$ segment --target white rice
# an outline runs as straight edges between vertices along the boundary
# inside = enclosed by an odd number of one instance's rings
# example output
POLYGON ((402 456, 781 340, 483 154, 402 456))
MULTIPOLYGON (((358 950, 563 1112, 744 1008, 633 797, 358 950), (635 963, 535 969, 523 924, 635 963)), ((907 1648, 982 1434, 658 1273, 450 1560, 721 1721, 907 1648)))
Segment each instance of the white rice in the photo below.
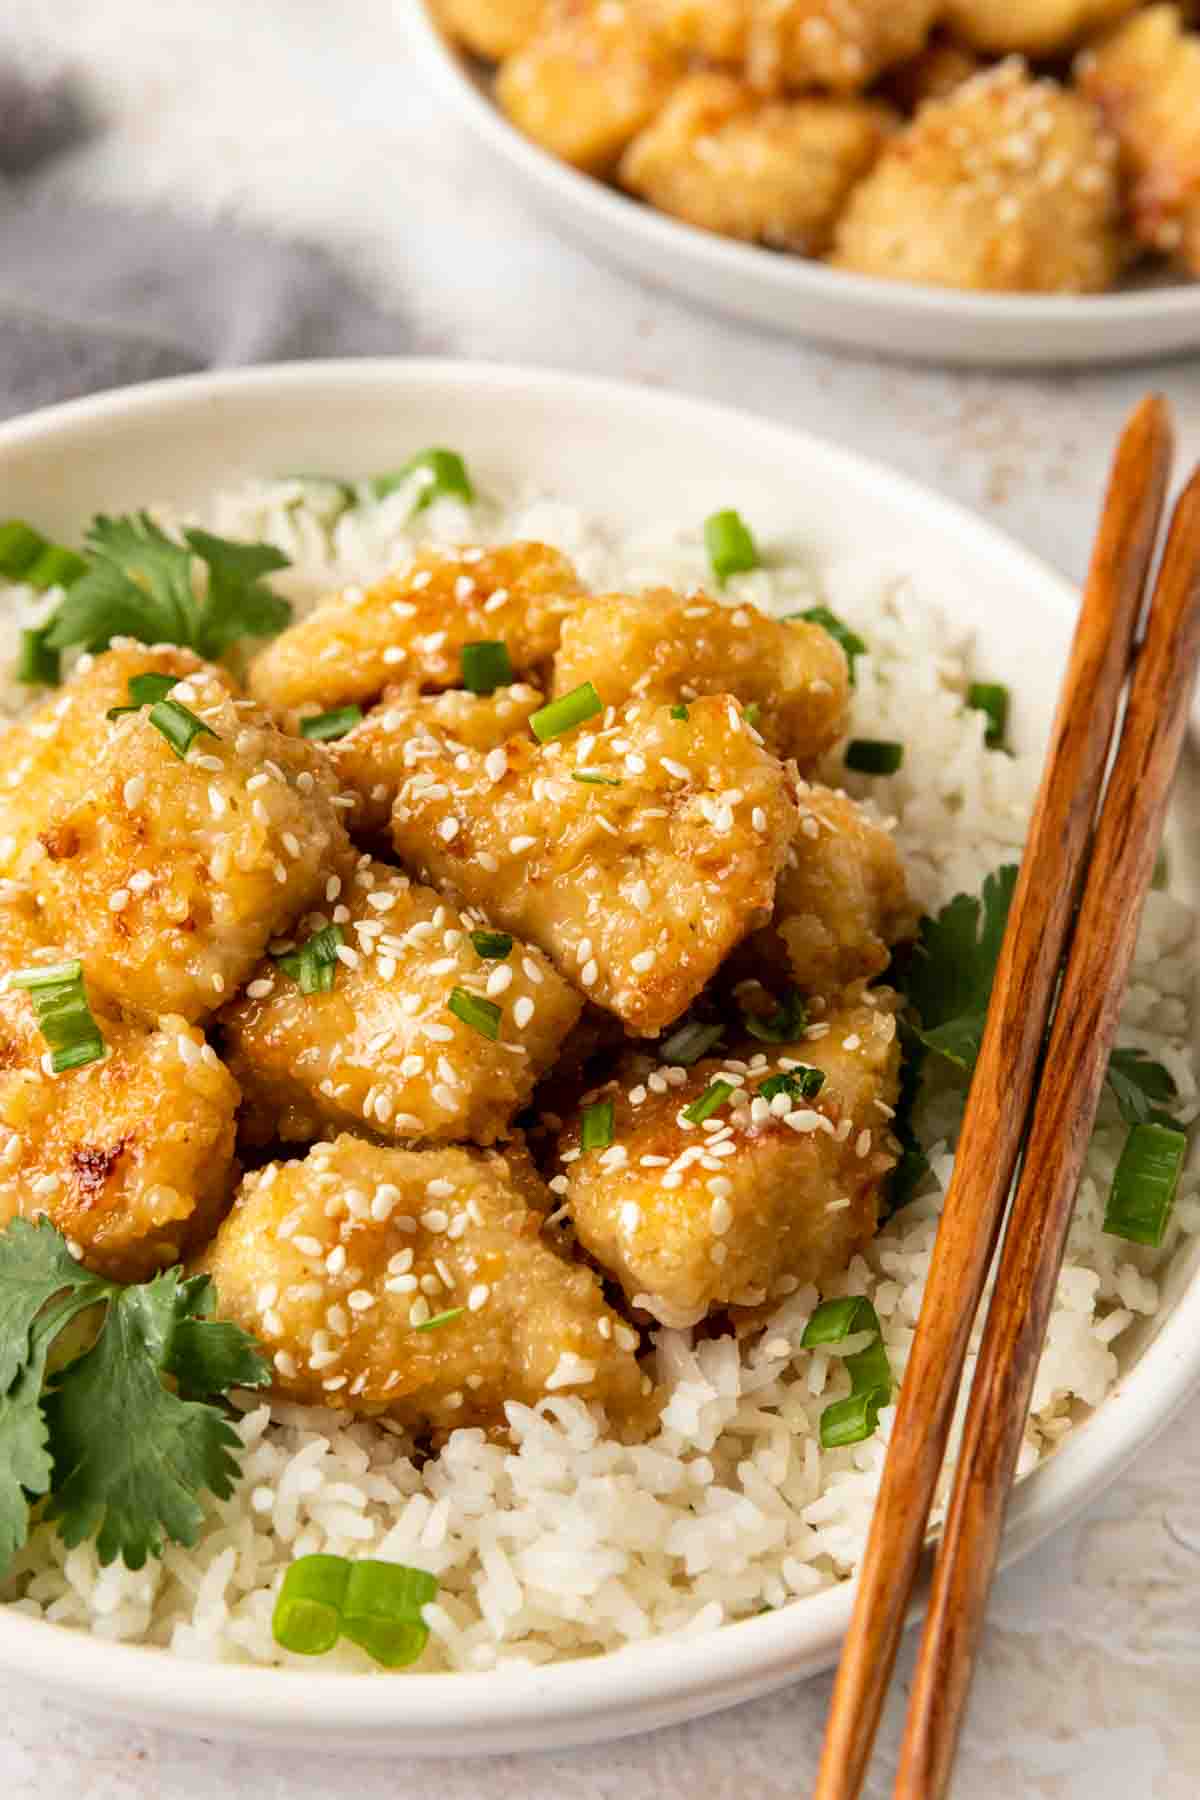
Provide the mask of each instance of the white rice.
MULTIPOLYGON (((837 1354, 797 1348, 817 1296, 811 1288, 792 1295, 758 1336, 693 1342, 689 1332, 658 1331, 653 1360, 669 1395, 658 1435, 640 1448, 619 1445, 597 1411, 568 1396, 509 1410, 511 1444, 501 1448, 473 1429, 456 1431, 436 1461, 414 1462, 405 1435, 333 1413, 243 1398, 244 1477, 229 1503, 211 1502, 203 1541, 138 1571, 100 1567, 90 1543, 68 1552, 52 1529, 38 1528, 15 1566, 7 1590, 21 1610, 113 1639, 146 1641, 194 1658, 312 1666, 275 1645, 270 1627, 274 1593, 291 1558, 315 1551, 396 1559, 431 1570, 441 1583, 422 1669, 480 1669, 593 1654, 660 1633, 697 1631, 805 1596, 848 1577, 861 1553, 894 1412, 887 1408, 875 1438, 847 1450, 821 1451, 817 1425, 824 1406, 849 1389, 837 1354)), ((961 705, 972 668, 969 637, 921 603, 919 573, 899 587, 854 561, 815 570, 800 547, 735 584, 736 596, 782 612, 824 599, 867 639, 854 700, 854 735, 901 739, 906 761, 892 779, 848 782, 889 811, 917 899, 934 909, 1020 850, 1039 758, 986 752, 982 717, 961 705)), ((1107 1112, 1092 1144, 1021 1456, 1025 1473, 1114 1385, 1121 1333, 1159 1307, 1159 1274, 1183 1235, 1200 1229, 1197 1176, 1186 1175, 1165 1246, 1155 1254, 1101 1233, 1104 1199, 1124 1130, 1107 1112)), ((301 611, 339 581, 371 579, 409 554, 408 493, 340 514, 334 492, 274 481, 218 497, 201 522, 228 536, 272 539, 294 560, 277 583, 301 611)), ((537 537, 562 547, 595 587, 703 584, 706 567, 697 529, 623 537, 560 501, 520 496, 505 508, 439 502, 417 520, 422 537, 454 542, 537 537)), ((827 1291, 871 1296, 896 1376, 906 1366, 962 1100, 949 1089, 925 1097, 920 1124, 934 1172, 926 1188, 827 1291)), ((1184 1119, 1197 1112, 1193 1028, 1194 916, 1178 900, 1157 892, 1148 900, 1121 1041, 1149 1049, 1176 1077, 1184 1119)), ((0 665, 10 665, 21 625, 36 621, 57 598, 0 588, 0 665)), ((373 1666, 349 1645, 324 1660, 353 1670, 373 1666)), ((14 687, 0 693, 0 713, 16 714, 28 697, 14 687)))

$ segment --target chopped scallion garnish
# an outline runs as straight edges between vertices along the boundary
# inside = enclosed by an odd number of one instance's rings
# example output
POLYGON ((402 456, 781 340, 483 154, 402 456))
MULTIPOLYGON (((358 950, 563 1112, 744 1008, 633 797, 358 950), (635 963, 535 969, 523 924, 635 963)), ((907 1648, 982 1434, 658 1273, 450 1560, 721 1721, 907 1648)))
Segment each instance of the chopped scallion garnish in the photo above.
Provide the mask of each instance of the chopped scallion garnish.
POLYGON ((714 575, 722 587, 733 575, 761 567, 761 561, 753 536, 736 510, 729 509, 711 515, 704 523, 704 540, 714 575))
POLYGON ((463 459, 458 453, 442 448, 430 448, 418 453, 398 470, 377 476, 366 482, 367 489, 375 499, 382 500, 403 486, 419 471, 424 472, 424 480, 413 508, 414 514, 423 511, 437 499, 448 496, 469 504, 476 498, 463 459))
POLYGON ((851 686, 855 685, 855 658, 867 651, 867 644, 829 608, 821 604, 801 611, 784 615, 786 620, 800 619, 821 627, 838 642, 846 656, 851 686))
POLYGON ((458 1306, 433 1315, 413 1328, 417 1331, 425 1332, 440 1328, 462 1315, 468 1310, 465 1306, 458 1306))
POLYGON ((672 719, 683 721, 687 721, 690 716, 687 705, 681 703, 673 705, 670 709, 670 715, 672 719))
POLYGON ((281 970, 297 983, 302 993, 308 995, 320 992, 330 992, 334 989, 339 949, 345 942, 344 933, 339 925, 329 925, 315 932, 298 950, 281 954, 274 959, 281 970))
POLYGON ((362 722, 363 714, 359 706, 352 704, 344 707, 303 718, 300 722, 300 734, 310 741, 334 741, 344 736, 362 722))
POLYGON ((720 1041, 724 1033, 724 1025, 691 1021, 680 1027, 661 1046, 661 1059, 664 1064, 688 1067, 695 1063, 720 1041))
POLYGON ((471 932, 470 936, 473 947, 480 958, 486 960, 504 960, 510 955, 514 941, 509 933, 481 930, 471 932))
POLYGON ((461 653, 461 673, 464 687, 475 694, 488 695, 500 687, 510 685, 513 680, 513 669, 506 644, 502 640, 471 642, 463 645, 461 653))
POLYGON ((48 627, 28 628, 21 632, 18 660, 15 672, 15 679, 23 685, 38 686, 56 686, 61 680, 61 655, 47 643, 48 627))
POLYGON ((1161 1245, 1172 1209, 1187 1149, 1185 1132, 1159 1123, 1147 1122, 1131 1127, 1115 1171, 1107 1202, 1103 1230, 1126 1240, 1156 1248, 1161 1245))
POLYGON ((39 1028, 50 1050, 52 1071, 57 1074, 101 1060, 105 1053, 104 1040, 90 1009, 84 985, 81 961, 75 959, 57 964, 15 971, 10 978, 10 985, 29 992, 39 1028))
POLYGON ((805 1003, 797 988, 788 990, 774 1014, 766 1016, 746 1012, 742 1015, 744 1028, 752 1037, 765 1042, 792 1042, 799 1038, 807 1025, 808 1015, 805 1003))
POLYGON ((985 731, 985 746, 996 750, 1003 747, 1007 723, 1010 697, 1008 688, 1004 685, 991 683, 971 683, 968 688, 967 701, 969 709, 984 712, 988 721, 985 731))
POLYGON ((873 1340, 861 1350, 842 1359, 851 1381, 851 1396, 830 1404, 822 1412, 819 1428, 821 1448, 837 1448, 860 1442, 871 1436, 877 1428, 879 1411, 890 1401, 893 1382, 878 1316, 872 1303, 864 1296, 852 1296, 821 1302, 811 1317, 801 1339, 801 1346, 809 1349, 842 1342, 861 1332, 870 1332, 873 1340))
POLYGON ((380 1665, 391 1668, 409 1665, 421 1654, 429 1637, 421 1609, 436 1597, 437 1580, 425 1571, 373 1559, 353 1561, 334 1555, 314 1554, 297 1559, 288 1567, 273 1612, 272 1632, 276 1642, 291 1652, 304 1655, 324 1655, 343 1635, 367 1651, 380 1665))
POLYGON ((463 1022, 491 1041, 498 1040, 502 1015, 501 1008, 493 1002, 458 986, 452 990, 447 1008, 463 1022))
POLYGON ((733 1084, 722 1080, 716 1080, 710 1084, 703 1094, 683 1111, 683 1118, 694 1124, 701 1124, 720 1108, 735 1091, 733 1084))
POLYGON ((759 1096, 769 1101, 781 1094, 796 1100, 813 1099, 820 1093, 825 1081, 825 1071, 810 1065, 801 1065, 794 1070, 773 1075, 763 1082, 757 1091, 759 1096))
POLYGON ((590 718, 603 712, 603 705, 593 684, 589 680, 567 694, 552 701, 532 715, 529 722, 535 737, 541 742, 549 741, 573 730, 590 718))
POLYGON ((351 1566, 346 1559, 333 1555, 312 1554, 295 1560, 288 1567, 273 1611, 272 1630, 274 1640, 287 1650, 304 1655, 321 1655, 332 1649, 340 1636, 342 1609, 351 1566))
POLYGON ((74 551, 52 544, 23 520, 0 522, 0 575, 43 592, 53 587, 67 587, 86 571, 86 561, 74 551))
POLYGON ((587 1105, 582 1110, 580 1145, 582 1152, 607 1148, 614 1140, 614 1103, 612 1098, 587 1105))
POLYGON ((756 728, 760 722, 762 710, 760 703, 752 702, 743 707, 743 714, 746 721, 749 725, 756 728))
POLYGON ((854 739, 847 746, 844 759, 846 768, 864 774, 885 776, 895 774, 902 765, 904 757, 903 746, 898 742, 887 740, 854 739))
POLYGON ((217 739, 218 735, 206 724, 179 702, 166 697, 152 706, 149 715, 149 722, 164 738, 172 750, 181 760, 185 758, 192 744, 199 735, 207 735, 217 739))
POLYGON ((592 785, 619 786, 623 784, 620 778, 594 771, 576 771, 571 774, 574 781, 581 784, 592 785))
POLYGON ((109 709, 105 717, 110 721, 129 714, 135 713, 165 698, 182 678, 150 671, 130 677, 127 686, 129 704, 109 709))

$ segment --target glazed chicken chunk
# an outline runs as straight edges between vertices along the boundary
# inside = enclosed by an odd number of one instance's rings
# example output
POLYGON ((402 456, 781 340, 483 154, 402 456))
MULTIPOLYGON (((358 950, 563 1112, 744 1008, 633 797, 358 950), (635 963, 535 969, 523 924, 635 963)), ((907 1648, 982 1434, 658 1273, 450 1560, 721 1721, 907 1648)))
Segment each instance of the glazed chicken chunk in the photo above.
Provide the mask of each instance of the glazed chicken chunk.
POLYGON ((639 7, 628 0, 573 0, 555 10, 548 22, 522 49, 502 63, 496 82, 496 99, 516 127, 535 142, 567 162, 596 175, 610 172, 627 144, 662 106, 682 68, 676 52, 648 26, 639 7))
POLYGON ((541 953, 492 930, 481 916, 465 916, 431 889, 417 886, 404 874, 364 857, 345 884, 332 877, 326 911, 304 921, 301 935, 336 922, 345 939, 331 990, 305 993, 275 960, 262 963, 244 994, 222 1015, 230 1064, 246 1095, 243 1131, 252 1142, 310 1139, 351 1123, 392 1141, 468 1139, 487 1146, 506 1133, 514 1112, 525 1104, 582 1011, 582 1001, 541 953))
POLYGON ((605 1305, 596 1275, 561 1258, 544 1236, 545 1191, 522 1149, 489 1153, 453 1148, 417 1151, 378 1147, 345 1135, 312 1151, 304 1161, 270 1165, 245 1179, 235 1206, 202 1261, 217 1286, 220 1314, 253 1333, 274 1361, 277 1391, 294 1399, 362 1412, 386 1412, 407 1424, 444 1430, 471 1424, 503 1425, 505 1402, 532 1404, 558 1392, 609 1404, 619 1430, 648 1414, 647 1387, 635 1360, 636 1334, 605 1305))
POLYGON ((491 61, 499 61, 522 48, 536 32, 546 10, 546 0, 436 0, 432 10, 449 36, 477 57, 491 61))
POLYGON ((432 759, 402 787, 393 815, 394 842, 400 857, 485 910, 494 922, 542 947, 561 972, 637 1034, 654 1035, 684 1010, 737 942, 770 912, 774 887, 797 817, 781 764, 763 748, 731 697, 708 697, 676 709, 637 701, 543 745, 518 738, 463 767, 463 757, 432 759))
POLYGON ((748 43, 748 72, 755 85, 766 88, 782 86, 798 91, 814 87, 840 94, 855 94, 871 84, 880 73, 919 52, 941 8, 938 0, 754 0, 748 43))
POLYGON ((1185 32, 1180 8, 1159 4, 1141 12, 1079 60, 1078 80, 1082 91, 1098 104, 1119 140, 1130 187, 1130 202, 1136 234, 1143 244, 1174 257, 1194 275, 1200 276, 1200 32, 1185 32))
POLYGON ((346 587, 281 634, 257 655, 249 670, 249 688, 261 702, 279 709, 322 709, 374 700, 397 682, 426 689, 456 688, 462 684, 461 652, 468 643, 503 640, 516 674, 527 674, 549 659, 557 648, 562 621, 574 609, 582 589, 567 558, 540 543, 519 542, 488 550, 421 550, 406 568, 367 588, 346 587))
POLYGON ((746 57, 751 23, 752 0, 640 0, 640 10, 669 44, 690 57, 697 57, 711 63, 740 66, 746 57))
POLYGON ((345 792, 354 798, 354 806, 345 813, 349 829, 371 835, 385 831, 397 793, 405 778, 429 758, 468 749, 485 751, 494 748, 523 727, 545 699, 537 688, 520 682, 481 696, 459 688, 423 695, 411 688, 392 692, 351 731, 328 747, 345 792))
POLYGON ((844 734, 849 690, 847 661, 841 646, 821 626, 802 620, 780 620, 733 600, 659 589, 637 595, 611 594, 590 599, 565 626, 555 666, 554 692, 563 695, 592 678, 606 702, 619 705, 628 700, 689 701, 700 695, 731 693, 745 706, 759 706, 756 728, 769 748, 781 757, 810 763, 844 734))
MULTIPOLYGON (((321 749, 277 730, 254 702, 233 699, 222 676, 202 668, 173 687, 169 698, 203 727, 181 754, 153 724, 148 707, 111 719, 83 707, 60 711, 62 699, 50 701, 41 716, 78 774, 64 793, 51 776, 44 809, 32 784, 24 798, 38 826, 27 872, 55 939, 82 958, 92 983, 149 1020, 171 1011, 195 1022, 216 1009, 247 979, 270 939, 320 896, 330 863, 352 854, 334 804, 335 778, 321 749)), ((122 677, 157 665, 154 651, 139 658, 123 650, 116 652, 122 677)), ((102 657, 80 681, 111 693, 109 657, 102 657)))
POLYGON ((790 981, 808 993, 832 995, 854 982, 872 978, 887 968, 892 944, 915 934, 918 913, 909 896, 905 874, 893 837, 863 807, 841 792, 802 782, 796 797, 801 821, 780 875, 772 924, 746 941, 745 962, 790 981))
POLYGON ((581 1150, 579 1118, 568 1124, 560 1140, 562 1171, 551 1183, 569 1209, 581 1245, 615 1276, 633 1304, 674 1328, 694 1324, 715 1309, 755 1307, 841 1270, 876 1231, 881 1185, 898 1157, 888 1126, 897 1096, 899 1049, 892 994, 880 989, 846 1001, 790 1045, 765 1045, 748 1038, 725 1057, 709 1057, 688 1068, 638 1064, 598 1096, 613 1105, 613 1140, 607 1148, 581 1150), (686 1116, 706 1094, 718 1101, 698 1123, 686 1116))
POLYGON ((14 972, 61 963, 68 953, 48 940, 45 922, 31 902, 10 895, 0 909, 0 1224, 45 1213, 95 1272, 120 1280, 145 1280, 211 1234, 232 1187, 237 1086, 198 1031, 179 1016, 163 1016, 152 1029, 123 1019, 93 988, 89 994, 91 1011, 106 1043, 105 1059, 54 1075, 29 993, 8 983, 14 972))
POLYGON ((1140 0, 946 0, 944 15, 946 21, 961 38, 980 51, 998 55, 1019 52, 1031 58, 1047 59, 1072 48, 1090 34, 1105 28, 1135 9, 1140 0))
POLYGON ((854 189, 838 227, 833 262, 844 270, 908 281, 983 291, 1092 292, 1111 286, 1123 259, 1116 145, 1091 103, 1047 80, 1033 80, 1015 58, 974 77, 946 98, 922 105, 911 125, 888 142, 872 172, 854 189))

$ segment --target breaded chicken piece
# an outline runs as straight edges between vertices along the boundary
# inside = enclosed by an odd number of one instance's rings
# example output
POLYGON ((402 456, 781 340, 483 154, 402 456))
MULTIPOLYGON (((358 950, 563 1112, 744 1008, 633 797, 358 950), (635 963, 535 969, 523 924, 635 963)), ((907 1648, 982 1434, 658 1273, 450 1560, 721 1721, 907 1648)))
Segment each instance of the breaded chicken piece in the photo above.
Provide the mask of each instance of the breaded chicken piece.
POLYGON ((30 852, 53 809, 78 797, 90 777, 98 738, 106 734, 105 719, 109 709, 127 704, 130 677, 149 672, 181 678, 201 671, 233 688, 226 672, 204 664, 190 651, 174 647, 149 648, 124 639, 101 656, 81 658, 72 680, 46 700, 29 718, 5 731, 0 741, 0 877, 18 877, 29 866, 30 852))
POLYGON ((775 754, 809 764, 845 732, 849 689, 847 660, 841 647, 824 628, 803 620, 777 620, 750 605, 694 594, 683 596, 665 588, 634 595, 613 594, 592 598, 565 625, 554 673, 554 693, 563 694, 591 679, 606 703, 621 704, 630 698, 666 702, 724 693, 761 708, 755 727, 775 754))
POLYGON ((813 255, 825 250, 849 190, 874 163, 884 140, 889 118, 882 106, 814 97, 785 102, 764 99, 735 77, 711 72, 688 77, 625 152, 618 171, 621 184, 661 211, 722 235, 813 255))
POLYGON ((605 1305, 596 1275, 563 1259, 543 1237, 544 1212, 530 1207, 530 1196, 545 1193, 524 1151, 515 1146, 503 1155, 452 1148, 418 1151, 376 1147, 346 1134, 297 1162, 274 1164, 246 1178, 235 1206, 202 1261, 215 1281, 220 1315, 251 1331, 273 1358, 278 1392, 296 1400, 364 1412, 385 1411, 406 1424, 442 1430, 468 1425, 503 1426, 506 1401, 534 1404, 555 1391, 606 1404, 618 1429, 636 1432, 649 1413, 645 1383, 635 1359, 636 1335, 605 1305))
POLYGON ((741 67, 747 53, 753 0, 639 0, 639 9, 668 43, 689 57, 698 57, 707 62, 741 67))
POLYGON ((764 918, 797 816, 782 768, 748 728, 734 699, 710 697, 692 702, 681 720, 668 707, 636 702, 543 746, 519 738, 464 767, 464 757, 432 759, 402 787, 393 815, 393 836, 400 857, 483 908, 496 923, 540 946, 563 973, 637 1034, 653 1035, 682 1013, 736 943, 764 918))
POLYGON ((925 103, 910 126, 889 142, 872 172, 854 190, 837 229, 833 263, 842 269, 893 279, 983 291, 1094 292, 1111 286, 1121 267, 1120 197, 1115 143, 1089 102, 1049 81, 1031 79, 1015 58, 974 77, 944 100, 925 103))
POLYGON ((1032 59, 1049 59, 1073 48, 1088 36, 1107 27, 1135 9, 1140 0, 945 0, 944 17, 947 25, 968 44, 985 54, 1000 55, 1020 53, 1032 59))
POLYGON ((881 1184, 898 1157, 888 1126, 897 1095, 899 1056, 894 994, 880 990, 847 1001, 795 1044, 765 1046, 749 1038, 725 1058, 710 1057, 686 1069, 640 1068, 602 1091, 614 1106, 613 1143, 603 1150, 581 1151, 578 1117, 559 1139, 562 1174, 551 1186, 564 1197, 581 1244, 618 1281, 633 1304, 670 1326, 684 1327, 726 1307, 752 1307, 842 1271, 876 1230, 881 1184), (800 1065, 824 1072, 815 1098, 798 1091, 759 1094, 764 1084, 800 1065), (702 1124, 682 1116, 717 1082, 727 1083, 731 1092, 702 1124))
POLYGON ((778 882, 774 917, 769 927, 753 934, 738 954, 738 968, 783 978, 809 993, 832 995, 858 981, 873 978, 889 966, 891 945, 916 933, 918 913, 909 895, 904 869, 891 834, 844 792, 802 783, 797 796, 801 820, 778 882))
POLYGON ((246 980, 271 939, 320 897, 330 866, 353 856, 334 803, 336 780, 322 748, 279 731, 252 701, 232 699, 221 677, 203 670, 177 685, 170 696, 206 726, 181 759, 143 709, 112 720, 65 716, 56 721, 57 740, 82 773, 74 794, 53 799, 41 815, 27 873, 56 940, 83 959, 90 980, 131 1011, 149 1019, 170 1011, 196 1022, 223 1004, 246 980))
POLYGON ((90 1008, 106 1043, 106 1058, 55 1076, 29 993, 7 985, 14 971, 65 961, 70 953, 49 941, 45 920, 31 902, 11 895, 0 909, 0 1224, 45 1213, 78 1249, 83 1262, 99 1274, 120 1280, 143 1280, 209 1237, 233 1192, 237 1086, 198 1031, 178 1016, 163 1016, 153 1029, 126 1021, 91 988, 90 1008))
POLYGON ((535 34, 547 9, 547 0, 433 0, 432 11, 446 33, 473 55, 496 63, 521 49, 535 34))
POLYGON ((399 871, 364 858, 339 894, 337 877, 329 887, 334 904, 303 923, 304 934, 336 920, 346 941, 331 991, 306 994, 273 960, 261 964, 246 993, 222 1014, 229 1062, 247 1097, 242 1129, 251 1142, 314 1139, 327 1128, 356 1124, 390 1140, 470 1140, 487 1145, 506 1134, 513 1115, 527 1100, 582 1011, 582 1001, 541 953, 514 941, 503 957, 484 958, 474 946, 470 932, 486 930, 486 920, 458 912, 433 890, 415 885, 399 871), (476 996, 500 1011, 494 1041, 450 1010, 456 992, 476 996))
POLYGON ((574 0, 556 10, 547 24, 519 51, 502 63, 495 85, 496 98, 509 119, 524 135, 566 162, 595 175, 609 174, 625 147, 662 106, 682 69, 679 56, 647 23, 638 6, 626 0, 574 0))
POLYGON ((466 749, 485 751, 497 746, 525 726, 531 714, 543 704, 544 696, 532 685, 520 683, 498 689, 486 696, 459 689, 423 695, 411 688, 393 692, 344 737, 330 743, 328 747, 344 792, 354 798, 354 806, 345 813, 350 830, 370 835, 385 831, 401 782, 427 758, 466 749))
POLYGON ((300 707, 321 709, 373 700, 398 682, 432 690, 461 686, 461 649, 470 642, 504 640, 515 673, 525 675, 554 654, 563 620, 573 610, 583 589, 569 561, 557 551, 540 543, 519 542, 489 550, 421 550, 406 568, 367 588, 348 586, 273 640, 252 662, 248 679, 251 692, 263 703, 281 710, 300 707))
POLYGON ((1129 185, 1128 197, 1135 232, 1142 244, 1176 258, 1182 266, 1200 277, 1200 33, 1184 31, 1183 15, 1177 6, 1158 5, 1142 11, 1078 61, 1077 78, 1081 90, 1098 105, 1119 141, 1129 185))
POLYGON ((926 100, 945 98, 978 72, 981 66, 979 57, 964 45, 951 38, 936 34, 914 58, 890 70, 885 84, 888 96, 907 113, 915 112, 926 100))
POLYGON ((941 0, 754 0, 747 46, 747 74, 753 85, 768 91, 784 88, 800 91, 815 87, 842 95, 857 93, 871 84, 884 70, 918 53, 941 9, 941 0))

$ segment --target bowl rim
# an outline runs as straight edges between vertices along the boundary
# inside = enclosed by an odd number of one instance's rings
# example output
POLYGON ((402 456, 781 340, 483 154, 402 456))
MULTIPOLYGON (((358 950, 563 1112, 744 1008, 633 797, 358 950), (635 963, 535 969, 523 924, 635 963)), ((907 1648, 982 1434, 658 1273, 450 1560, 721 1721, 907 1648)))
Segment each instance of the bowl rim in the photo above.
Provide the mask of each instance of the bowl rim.
POLYGON ((753 282, 783 298, 821 300, 902 312, 915 319, 986 323, 1030 330, 1074 320, 1082 325, 1140 321, 1153 328, 1200 312, 1200 279, 1170 281, 1158 286, 1098 294, 979 293, 834 269, 820 260, 783 254, 716 234, 643 205, 616 188, 565 163, 518 131, 469 74, 467 56, 447 41, 425 0, 407 0, 412 41, 434 87, 460 106, 476 132, 502 156, 515 163, 529 184, 549 192, 560 209, 581 211, 589 223, 591 241, 616 234, 639 244, 648 280, 656 257, 681 255, 731 282, 753 282))
MULTIPOLYGON (((292 1742, 403 1743, 410 1754, 479 1753, 528 1745, 535 1729, 551 1748, 632 1732, 753 1697, 829 1665, 848 1623, 855 1585, 852 1579, 757 1617, 555 1664, 478 1672, 410 1673, 400 1683, 350 1674, 192 1661, 152 1646, 117 1643, 0 1607, 0 1665, 14 1677, 58 1688, 84 1707, 119 1711, 134 1699, 140 1716, 194 1731, 227 1730, 233 1737, 287 1736, 292 1742)), ((372 394, 456 388, 518 394, 579 411, 617 409, 645 424, 688 429, 710 442, 751 434, 780 455, 790 446, 818 456, 833 479, 898 500, 954 543, 998 559, 1064 617, 1073 616, 1079 595, 1075 586, 998 528, 961 505, 868 457, 750 412, 630 383, 509 364, 379 357, 276 365, 174 378, 73 400, 0 425, 0 463, 113 422, 179 425, 246 395, 265 405, 286 390, 372 394)), ((1031 1550, 1109 1485, 1181 1408, 1200 1382, 1200 1268, 1162 1316, 1157 1333, 1104 1402, 1015 1490, 1002 1550, 1002 1566, 1031 1550)))

